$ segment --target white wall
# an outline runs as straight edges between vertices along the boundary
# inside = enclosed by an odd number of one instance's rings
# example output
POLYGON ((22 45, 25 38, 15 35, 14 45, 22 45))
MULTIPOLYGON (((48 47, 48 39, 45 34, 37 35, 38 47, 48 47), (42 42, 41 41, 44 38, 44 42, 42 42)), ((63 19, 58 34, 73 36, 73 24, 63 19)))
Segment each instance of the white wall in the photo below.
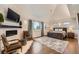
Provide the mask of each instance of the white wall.
POLYGON ((70 28, 68 27, 73 26, 73 30, 76 30, 77 29, 77 25, 76 18, 72 19, 74 18, 70 19, 72 18, 67 18, 63 19, 60 19, 60 21, 55 21, 57 22, 53 23, 53 27, 58 27, 60 23, 60 27, 65 27, 70 28))
MULTIPOLYGON (((8 8, 10 8, 19 14, 21 14, 21 9, 22 8, 18 7, 18 5, 0 5, 0 13, 2 13, 4 17, 5 20, 4 23, 1 24, 10 25, 18 26, 20 24, 18 23, 17 23, 6 20, 6 17, 8 8)), ((1 36, 4 32, 5 35, 7 29, 8 30, 18 30, 18 34, 14 36, 8 37, 7 38, 8 40, 15 39, 21 39, 21 35, 20 35, 22 31, 22 29, 20 28, 0 28, 0 34, 1 36)), ((3 47, 3 45, 0 46, 3 47)), ((21 19, 22 21, 22 16, 21 19)))

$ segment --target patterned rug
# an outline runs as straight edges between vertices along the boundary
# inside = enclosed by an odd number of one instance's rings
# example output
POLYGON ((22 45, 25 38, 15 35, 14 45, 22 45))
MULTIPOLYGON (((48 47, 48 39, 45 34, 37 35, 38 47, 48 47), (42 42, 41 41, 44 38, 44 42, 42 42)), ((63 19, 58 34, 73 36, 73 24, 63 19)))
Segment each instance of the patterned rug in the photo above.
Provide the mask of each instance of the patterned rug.
POLYGON ((57 51, 58 52, 63 53, 68 44, 68 41, 61 40, 57 39, 44 36, 45 37, 36 38, 35 41, 39 42, 44 45, 48 47, 57 51))

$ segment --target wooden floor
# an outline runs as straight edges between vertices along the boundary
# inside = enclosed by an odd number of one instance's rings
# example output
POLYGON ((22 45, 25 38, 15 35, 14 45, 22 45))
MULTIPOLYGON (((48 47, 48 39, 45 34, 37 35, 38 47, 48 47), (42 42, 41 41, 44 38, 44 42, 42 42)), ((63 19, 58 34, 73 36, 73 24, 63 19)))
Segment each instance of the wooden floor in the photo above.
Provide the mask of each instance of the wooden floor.
MULTIPOLYGON (((41 43, 34 41, 32 46, 31 47, 28 51, 27 54, 60 54, 60 53, 54 50, 49 48, 46 46, 41 44, 41 43)), ((67 38, 66 40, 70 42, 69 43, 63 54, 77 54, 79 49, 78 48, 78 43, 77 39, 71 39, 67 38)))
POLYGON ((78 43, 77 39, 66 39, 70 42, 69 43, 67 47, 64 52, 66 54, 77 54, 78 52, 78 43))

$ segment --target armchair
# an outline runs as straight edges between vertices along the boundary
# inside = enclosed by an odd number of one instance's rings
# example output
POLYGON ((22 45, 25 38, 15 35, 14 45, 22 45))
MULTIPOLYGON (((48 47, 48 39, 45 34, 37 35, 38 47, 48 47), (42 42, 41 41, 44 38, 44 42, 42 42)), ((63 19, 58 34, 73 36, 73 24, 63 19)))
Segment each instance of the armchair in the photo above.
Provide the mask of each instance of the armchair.
POLYGON ((16 50, 21 48, 21 51, 22 51, 22 45, 21 44, 21 42, 18 39, 11 40, 9 42, 4 34, 0 36, 2 37, 2 41, 4 46, 4 52, 8 54, 8 53, 12 53, 17 50, 16 50), (10 43, 10 42, 13 42, 13 43, 10 43), (14 42, 13 42, 14 41, 14 42))

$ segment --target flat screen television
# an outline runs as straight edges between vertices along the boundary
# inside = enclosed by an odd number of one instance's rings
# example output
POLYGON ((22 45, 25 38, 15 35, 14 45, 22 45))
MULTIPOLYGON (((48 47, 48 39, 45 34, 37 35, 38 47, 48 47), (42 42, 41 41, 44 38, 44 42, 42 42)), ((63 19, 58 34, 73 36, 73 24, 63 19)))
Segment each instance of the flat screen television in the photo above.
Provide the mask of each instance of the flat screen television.
POLYGON ((6 33, 6 37, 10 36, 17 35, 17 30, 7 30, 6 33))
POLYGON ((0 23, 4 22, 4 19, 2 13, 0 13, 0 23))
POLYGON ((13 21, 18 23, 20 19, 20 15, 15 12, 9 8, 8 9, 7 16, 8 20, 13 21))

